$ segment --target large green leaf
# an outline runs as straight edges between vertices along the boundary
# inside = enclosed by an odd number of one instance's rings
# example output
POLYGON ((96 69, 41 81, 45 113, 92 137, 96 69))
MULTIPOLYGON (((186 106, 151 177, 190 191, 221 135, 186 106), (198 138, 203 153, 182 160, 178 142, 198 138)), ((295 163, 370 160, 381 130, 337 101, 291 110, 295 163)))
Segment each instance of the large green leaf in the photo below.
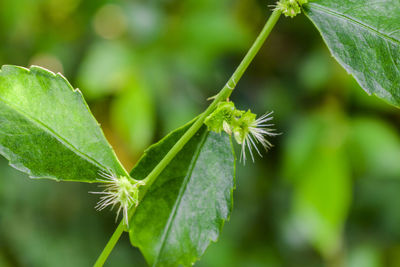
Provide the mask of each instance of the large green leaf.
MULTIPOLYGON (((138 207, 130 224, 130 237, 133 245, 139 247, 150 266, 191 266, 200 257, 211 242, 217 240, 224 222, 228 219, 231 212, 234 183, 235 160, 229 135, 208 132, 204 125, 195 136, 191 139, 162 173, 147 193, 138 207)), ((188 125, 173 132, 161 141, 149 148, 130 174, 136 179, 142 179, 147 175, 183 134, 187 129, 188 125)))
POLYGON ((336 59, 350 74, 352 74, 365 91, 370 94, 374 94, 383 99, 398 107, 400 106, 400 0, 386 0, 382 1, 370 0, 319 0, 311 3, 304 6, 305 12, 320 31, 331 52, 336 59))
POLYGON ((79 90, 74 90, 65 78, 61 74, 56 74, 39 67, 32 67, 28 70, 24 68, 15 66, 2 66, 0 73, 0 153, 8 159, 13 167, 27 173, 33 178, 49 178, 59 180, 93 182, 99 178, 99 170, 111 171, 118 175, 128 175, 116 157, 114 152, 104 136, 98 124, 90 112, 79 90))

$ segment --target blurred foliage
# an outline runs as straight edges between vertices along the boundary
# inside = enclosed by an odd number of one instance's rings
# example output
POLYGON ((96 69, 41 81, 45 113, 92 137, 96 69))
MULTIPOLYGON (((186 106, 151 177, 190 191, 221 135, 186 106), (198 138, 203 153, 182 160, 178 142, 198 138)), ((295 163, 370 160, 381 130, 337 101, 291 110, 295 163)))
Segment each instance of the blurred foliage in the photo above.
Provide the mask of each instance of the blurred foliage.
MULTIPOLYGON (((260 114, 274 109, 276 126, 283 134, 273 139, 275 147, 262 158, 238 167, 234 209, 230 223, 226 224, 218 243, 212 244, 197 266, 299 266, 400 266, 400 211, 397 206, 400 201, 400 136, 400 116, 398 110, 363 92, 354 80, 330 56, 319 35, 303 15, 291 20, 282 18, 269 39, 244 76, 232 98, 240 109, 250 108, 260 114)), ((80 88, 126 168, 130 169, 147 146, 198 114, 207 105, 206 98, 215 94, 222 86, 236 67, 265 21, 273 1, 237 0, 88 1, 76 0, 0 0, 0 64, 39 65, 64 74, 74 86, 80 88)), ((0 160, 0 266, 91 266, 116 226, 113 212, 95 212, 94 207, 97 197, 87 192, 97 190, 96 185, 33 180, 9 167, 5 160, 0 160)), ((126 234, 110 256, 108 266, 145 266, 144 260, 137 249, 130 247, 126 234)))

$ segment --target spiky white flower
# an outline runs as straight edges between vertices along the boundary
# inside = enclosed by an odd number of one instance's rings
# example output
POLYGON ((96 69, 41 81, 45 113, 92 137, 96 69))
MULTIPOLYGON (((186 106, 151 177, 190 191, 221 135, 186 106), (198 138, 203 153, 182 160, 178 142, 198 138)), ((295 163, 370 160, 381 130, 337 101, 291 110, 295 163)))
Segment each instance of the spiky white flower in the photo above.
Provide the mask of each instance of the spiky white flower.
POLYGON ((240 126, 240 130, 235 131, 235 138, 240 145, 242 146, 240 160, 245 162, 246 158, 246 148, 247 148, 254 163, 254 156, 252 151, 254 148, 261 157, 263 157, 257 146, 259 143, 263 146, 266 151, 273 146, 266 138, 268 136, 274 136, 278 135, 273 128, 274 124, 268 123, 274 118, 271 116, 273 112, 266 113, 257 119, 255 119, 255 115, 249 111, 243 115, 244 119, 240 126))
POLYGON ((116 221, 122 209, 123 213, 123 219, 125 220, 125 224, 128 225, 129 218, 128 213, 131 208, 139 204, 139 192, 138 187, 145 184, 143 182, 134 180, 128 177, 124 176, 119 176, 119 177, 109 170, 109 172, 99 171, 99 175, 105 179, 101 180, 104 184, 99 187, 105 187, 104 191, 98 192, 89 192, 95 194, 101 194, 100 200, 95 207, 99 211, 104 209, 110 205, 112 210, 115 206, 119 206, 117 212, 116 221))
POLYGON ((204 122, 207 126, 209 130, 220 134, 223 131, 230 135, 234 135, 235 140, 242 146, 240 160, 245 162, 246 158, 246 149, 248 149, 252 159, 254 161, 253 149, 255 149, 260 156, 262 156, 257 146, 260 143, 266 151, 273 145, 265 138, 268 136, 276 136, 275 130, 271 128, 273 124, 269 122, 274 118, 271 116, 274 112, 267 113, 257 119, 256 114, 252 113, 251 110, 245 111, 236 109, 234 102, 227 101, 225 102, 220 102, 215 110, 206 118, 204 122))

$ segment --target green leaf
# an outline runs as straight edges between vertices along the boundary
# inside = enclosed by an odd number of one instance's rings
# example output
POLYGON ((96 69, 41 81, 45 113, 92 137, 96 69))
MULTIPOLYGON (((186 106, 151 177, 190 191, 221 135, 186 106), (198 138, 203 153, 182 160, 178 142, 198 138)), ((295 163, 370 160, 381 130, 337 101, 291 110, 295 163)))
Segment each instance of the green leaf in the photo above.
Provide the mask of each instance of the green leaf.
POLYGON ((368 94, 374 94, 394 105, 400 108, 400 30, 399 26, 400 16, 400 2, 396 0, 374 1, 376 0, 354 0, 348 1, 326 0, 318 0, 304 6, 305 12, 321 33, 332 54, 341 65, 351 74, 352 74, 361 86, 368 94))
POLYGON ((128 175, 120 163, 93 116, 90 112, 79 90, 74 90, 68 82, 62 75, 53 73, 42 68, 34 66, 29 69, 15 66, 2 66, 0 73, 0 153, 7 158, 12 166, 19 170, 27 173, 33 178, 47 178, 61 180, 88 182, 95 182, 99 178, 99 170, 111 171, 118 175, 128 175))
MULTIPOLYGON (((204 252, 212 240, 216 242, 225 221, 230 217, 232 205, 232 194, 234 187, 235 159, 230 138, 226 133, 220 134, 208 132, 204 125, 178 154, 160 175, 140 203, 130 224, 130 236, 132 244, 140 248, 148 263, 152 266, 191 266, 204 252)), ((132 171, 130 175, 136 179, 143 179, 155 166, 190 126, 190 124, 174 131, 158 143, 150 147, 132 171)))

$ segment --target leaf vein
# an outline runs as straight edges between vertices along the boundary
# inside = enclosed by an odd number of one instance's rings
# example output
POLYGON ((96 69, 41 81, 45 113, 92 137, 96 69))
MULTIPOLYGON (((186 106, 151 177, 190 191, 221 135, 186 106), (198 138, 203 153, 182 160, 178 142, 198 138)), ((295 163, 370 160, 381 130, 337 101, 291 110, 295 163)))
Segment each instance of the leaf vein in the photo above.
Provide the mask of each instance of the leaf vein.
POLYGON ((107 168, 105 167, 100 163, 91 157, 80 151, 67 141, 67 140, 60 136, 46 125, 42 122, 30 116, 24 112, 18 109, 18 108, 2 98, 0 98, 0 102, 1 101, 6 105, 13 109, 31 122, 48 133, 63 145, 67 147, 73 152, 80 157, 90 163, 100 168, 100 169, 107 170, 107 168))
POLYGON ((400 40, 398 40, 386 34, 363 22, 354 18, 338 12, 334 10, 330 9, 314 3, 310 3, 309 5, 316 9, 320 10, 321 11, 341 18, 350 21, 350 22, 373 32, 381 37, 398 45, 400 45, 400 40))
POLYGON ((200 153, 201 148, 204 144, 208 133, 207 131, 203 136, 202 140, 201 141, 197 147, 192 159, 192 160, 189 166, 189 170, 188 174, 184 177, 183 185, 180 190, 176 200, 173 207, 171 214, 168 219, 167 224, 164 231, 160 241, 161 245, 157 255, 153 264, 155 267, 158 262, 161 253, 164 247, 166 238, 167 238, 169 232, 172 225, 172 223, 176 215, 177 210, 180 203, 187 188, 187 185, 193 172, 194 167, 200 153))

